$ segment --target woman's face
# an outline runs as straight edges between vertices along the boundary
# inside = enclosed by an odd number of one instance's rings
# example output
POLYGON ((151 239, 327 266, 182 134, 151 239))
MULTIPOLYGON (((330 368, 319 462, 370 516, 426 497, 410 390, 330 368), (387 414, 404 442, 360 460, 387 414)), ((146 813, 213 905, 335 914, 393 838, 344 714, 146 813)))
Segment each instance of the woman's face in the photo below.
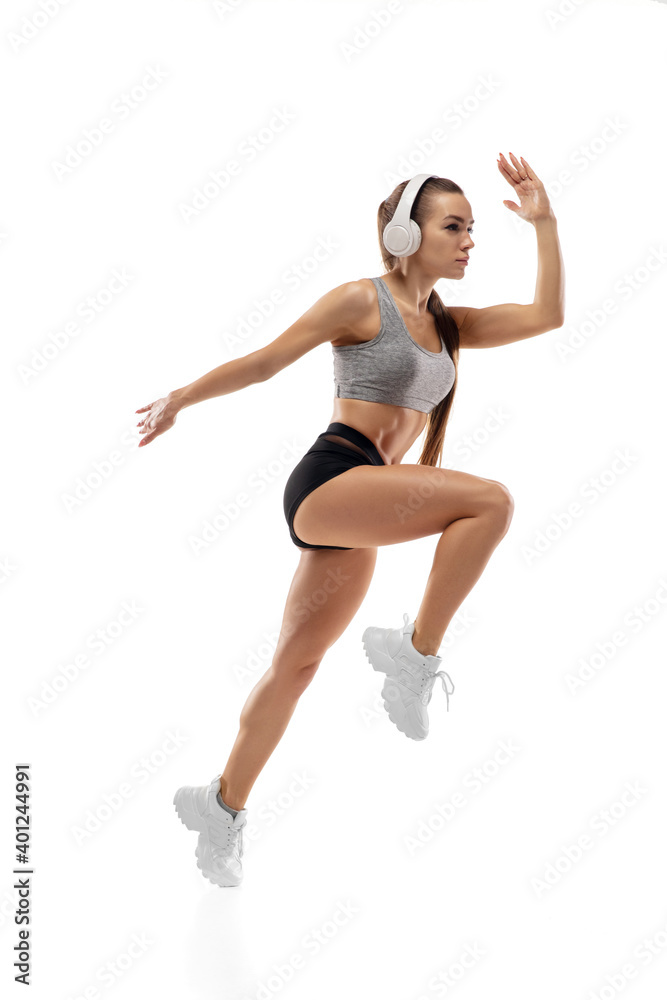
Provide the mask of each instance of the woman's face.
POLYGON ((472 238, 473 222, 471 206, 463 195, 440 192, 433 197, 431 213, 425 224, 421 226, 422 238, 420 246, 415 256, 419 255, 420 261, 428 270, 434 271, 444 278, 456 279, 464 276, 467 268, 460 260, 468 257, 475 244, 472 238))

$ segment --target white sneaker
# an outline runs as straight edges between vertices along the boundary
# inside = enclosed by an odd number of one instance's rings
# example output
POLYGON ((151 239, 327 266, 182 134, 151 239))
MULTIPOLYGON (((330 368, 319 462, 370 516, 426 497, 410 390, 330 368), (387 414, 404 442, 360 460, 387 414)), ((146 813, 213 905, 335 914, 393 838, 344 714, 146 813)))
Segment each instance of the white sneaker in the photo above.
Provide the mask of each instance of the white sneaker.
POLYGON ((247 821, 247 812, 245 808, 238 811, 235 818, 217 802, 221 774, 217 775, 208 786, 183 786, 176 791, 173 800, 174 806, 180 819, 188 829, 199 831, 198 843, 195 852, 198 867, 206 879, 220 887, 238 886, 242 880, 243 828, 247 821))
POLYGON ((447 672, 438 669, 443 657, 431 655, 425 656, 415 649, 411 638, 414 632, 414 622, 409 623, 409 615, 405 613, 403 627, 393 629, 370 627, 363 632, 362 640, 367 658, 375 670, 388 674, 382 689, 384 705, 392 722, 407 736, 416 740, 422 740, 428 735, 429 725, 427 706, 431 699, 436 676, 440 676, 447 698, 447 710, 449 710, 449 695, 454 692, 454 686, 447 672), (450 691, 447 686, 446 679, 452 687, 450 691))

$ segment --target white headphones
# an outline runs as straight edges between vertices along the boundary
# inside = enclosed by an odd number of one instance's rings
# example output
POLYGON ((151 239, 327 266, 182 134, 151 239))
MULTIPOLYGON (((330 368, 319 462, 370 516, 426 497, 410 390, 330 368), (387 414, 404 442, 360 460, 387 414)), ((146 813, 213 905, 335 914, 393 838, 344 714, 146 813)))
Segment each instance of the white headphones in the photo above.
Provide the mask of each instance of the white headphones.
POLYGON ((410 216, 412 206, 421 187, 430 178, 439 175, 418 174, 410 180, 403 191, 391 221, 385 227, 383 233, 383 242, 386 249, 395 257, 405 257, 411 255, 419 248, 421 241, 421 231, 417 223, 410 216))

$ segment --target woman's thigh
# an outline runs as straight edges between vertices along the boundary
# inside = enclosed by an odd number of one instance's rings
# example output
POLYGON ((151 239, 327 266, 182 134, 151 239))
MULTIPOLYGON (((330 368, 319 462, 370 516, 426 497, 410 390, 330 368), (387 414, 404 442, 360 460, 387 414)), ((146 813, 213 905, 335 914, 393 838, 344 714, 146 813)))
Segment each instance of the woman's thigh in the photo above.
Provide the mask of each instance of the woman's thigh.
POLYGON ((415 464, 397 464, 382 466, 359 466, 345 471, 317 488, 301 502, 294 517, 294 531, 302 541, 316 545, 335 545, 355 547, 372 547, 403 542, 442 532, 448 524, 457 519, 495 511, 503 518, 512 504, 512 497, 502 483, 459 471, 415 464))
POLYGON ((347 551, 325 550, 301 550, 300 559, 286 599, 279 638, 272 664, 274 670, 296 673, 307 668, 315 668, 331 645, 341 636, 360 607, 372 579, 377 557, 377 548, 358 548, 347 551))

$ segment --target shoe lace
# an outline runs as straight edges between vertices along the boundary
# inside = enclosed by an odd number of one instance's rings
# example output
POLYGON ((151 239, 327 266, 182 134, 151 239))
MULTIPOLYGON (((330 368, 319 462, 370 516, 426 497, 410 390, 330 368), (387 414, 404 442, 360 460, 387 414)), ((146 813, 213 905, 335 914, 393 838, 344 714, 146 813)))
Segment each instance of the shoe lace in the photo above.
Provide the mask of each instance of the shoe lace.
MULTIPOLYGON (((446 701, 447 711, 449 711, 449 696, 454 693, 455 688, 452 679, 446 671, 440 670, 432 672, 425 666, 417 667, 419 674, 419 679, 421 686, 421 699, 424 704, 428 704, 431 698, 433 685, 436 677, 440 677, 443 689, 446 695, 446 701), (447 681, 451 686, 451 691, 447 686, 447 681)), ((408 613, 403 613, 404 625, 402 631, 407 631, 409 623, 410 617, 408 613)), ((413 668, 408 672, 413 672, 413 668)))
POLYGON ((429 674, 429 689, 431 689, 436 677, 440 677, 442 685, 446 695, 446 699, 447 711, 449 711, 449 696, 454 693, 455 688, 451 678, 445 670, 439 670, 429 674), (451 690, 448 689, 446 681, 448 681, 451 686, 451 690))
POLYGON ((245 822, 236 827, 233 820, 231 825, 220 821, 215 824, 214 830, 209 835, 209 840, 211 845, 211 849, 214 856, 218 853, 228 853, 230 848, 237 848, 239 857, 243 856, 244 845, 242 833, 245 822))
POLYGON ((418 696, 422 703, 427 706, 430 701, 435 678, 439 677, 446 695, 447 703, 447 711, 449 711, 449 695, 454 693, 455 688, 452 679, 445 670, 429 671, 427 666, 412 663, 399 656, 398 660, 403 660, 404 665, 401 674, 398 679, 398 683, 418 696), (446 685, 449 681, 450 688, 446 685))

